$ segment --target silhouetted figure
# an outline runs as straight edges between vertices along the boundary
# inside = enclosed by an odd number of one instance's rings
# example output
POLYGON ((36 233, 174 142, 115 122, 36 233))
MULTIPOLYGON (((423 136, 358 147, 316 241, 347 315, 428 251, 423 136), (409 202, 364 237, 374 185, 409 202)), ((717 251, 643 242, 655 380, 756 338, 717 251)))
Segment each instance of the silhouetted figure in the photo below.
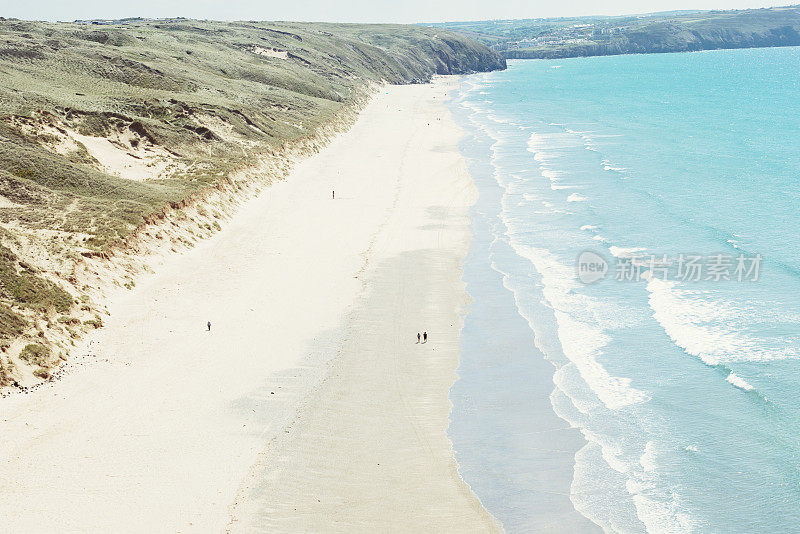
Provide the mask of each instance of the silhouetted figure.
POLYGON ((428 336, 426 330, 423 334, 423 343, 427 343, 428 336))
POLYGON ((211 323, 209 320, 207 323, 207 328, 209 332, 211 329, 211 323))
POLYGON ((420 343, 421 337, 420 333, 418 333, 417 336, 417 343, 420 343))
POLYGON ((335 199, 335 191, 336 190, 332 191, 332 199, 335 199))

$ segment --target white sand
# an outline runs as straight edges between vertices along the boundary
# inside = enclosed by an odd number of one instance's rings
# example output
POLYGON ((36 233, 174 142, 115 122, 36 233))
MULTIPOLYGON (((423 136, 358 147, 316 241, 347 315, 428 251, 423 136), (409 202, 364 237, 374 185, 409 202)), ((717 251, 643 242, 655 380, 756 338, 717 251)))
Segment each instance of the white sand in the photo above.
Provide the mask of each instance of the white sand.
POLYGON ((288 51, 284 50, 280 50, 271 48, 266 48, 255 45, 251 47, 251 51, 255 54, 274 58, 281 59, 288 59, 288 51))
POLYGON ((143 142, 135 148, 130 145, 130 140, 138 137, 128 130, 122 134, 115 132, 106 137, 89 136, 64 128, 69 138, 82 144, 90 155, 99 163, 100 170, 119 177, 136 181, 142 181, 169 177, 176 169, 185 169, 185 164, 177 163, 172 155, 163 148, 149 144, 145 147, 143 142))
POLYGON ((89 357, 75 360, 64 379, 30 393, 0 400, 0 514, 4 530, 24 532, 217 532, 226 528, 268 525, 271 530, 491 530, 495 525, 456 473, 447 431, 448 392, 458 360, 459 306, 466 302, 459 269, 469 241, 466 210, 475 193, 455 146, 459 133, 441 102, 448 86, 442 82, 432 86, 390 87, 373 100, 352 130, 297 168, 291 177, 249 202, 222 231, 184 255, 171 257, 131 292, 114 301, 105 327, 92 338, 89 357), (411 337, 426 327, 433 336, 429 345, 415 345, 411 337))

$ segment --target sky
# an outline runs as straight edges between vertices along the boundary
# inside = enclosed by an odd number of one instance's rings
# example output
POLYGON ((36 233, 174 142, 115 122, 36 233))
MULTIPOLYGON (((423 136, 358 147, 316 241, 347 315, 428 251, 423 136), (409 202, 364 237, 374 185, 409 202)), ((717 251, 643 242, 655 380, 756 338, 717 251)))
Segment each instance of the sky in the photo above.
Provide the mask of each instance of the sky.
POLYGON ((403 23, 551 17, 566 16, 632 14, 681 9, 743 9, 792 4, 798 0, 786 0, 774 2, 767 0, 607 0, 600 2, 588 0, 319 0, 130 0, 125 2, 118 0, 0 0, 0 16, 32 20, 69 21, 77 19, 109 19, 131 17, 161 18, 182 16, 189 18, 224 20, 276 20, 354 22, 388 22, 403 23))

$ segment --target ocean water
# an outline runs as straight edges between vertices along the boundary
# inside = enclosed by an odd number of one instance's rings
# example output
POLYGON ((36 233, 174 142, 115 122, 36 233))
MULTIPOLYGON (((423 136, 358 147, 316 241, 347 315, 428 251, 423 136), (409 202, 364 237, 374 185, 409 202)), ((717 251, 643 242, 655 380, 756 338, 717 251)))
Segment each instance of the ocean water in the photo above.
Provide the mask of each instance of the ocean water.
POLYGON ((556 510, 580 531, 596 525, 608 532, 791 532, 800 530, 800 105, 800 47, 510 62, 508 71, 468 76, 450 104, 455 117, 468 133, 462 145, 481 195, 472 213, 475 236, 463 275, 473 299, 462 334, 461 378, 450 393, 454 405, 450 432, 463 478, 510 533, 560 529, 537 522, 549 494, 562 496, 556 510), (542 433, 571 427, 576 434, 564 444, 543 445, 542 433), (606 277, 588 284, 588 261, 580 269, 577 258, 587 251, 606 277), (565 491, 541 491, 542 483, 562 477, 565 491), (561 509, 567 499, 586 524, 561 509))

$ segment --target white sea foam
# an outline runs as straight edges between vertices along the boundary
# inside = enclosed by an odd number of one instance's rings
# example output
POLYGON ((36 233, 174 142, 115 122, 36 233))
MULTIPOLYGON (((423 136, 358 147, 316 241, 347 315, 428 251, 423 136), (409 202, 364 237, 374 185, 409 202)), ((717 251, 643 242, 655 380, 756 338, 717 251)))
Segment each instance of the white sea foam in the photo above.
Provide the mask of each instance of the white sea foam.
POLYGON ((587 440, 600 446, 601 454, 605 463, 615 471, 622 474, 628 474, 633 467, 629 459, 623 452, 619 446, 608 439, 587 429, 582 429, 582 433, 587 440))
POLYGON ((530 152, 553 150, 575 147, 579 147, 583 145, 582 140, 576 139, 574 135, 561 132, 553 133, 546 133, 532 132, 529 136, 527 142, 527 146, 530 152))
POLYGON ((580 202, 587 201, 587 198, 577 193, 571 193, 567 199, 568 202, 580 202))
POLYGON ((606 532, 633 532, 645 528, 638 519, 635 508, 625 487, 625 476, 609 468, 601 456, 601 447, 597 444, 590 441, 575 454, 575 465, 570 497, 577 511, 599 525, 606 532))
POLYGON ((737 329, 725 326, 733 323, 743 313, 747 315, 747 311, 731 307, 728 303, 710 300, 707 296, 693 291, 679 288, 676 281, 667 281, 652 277, 648 281, 649 302, 653 315, 673 342, 690 354, 699 358, 708 365, 718 365, 722 363, 736 361, 766 361, 800 356, 796 348, 786 347, 771 347, 763 341, 737 329))
POLYGON ((715 331, 703 324, 703 320, 698 314, 702 302, 694 302, 681 296, 680 291, 675 288, 676 283, 672 281, 667 281, 652 277, 647 284, 647 289, 649 293, 649 303, 656 319, 671 339, 679 346, 691 354, 698 357, 708 365, 717 365, 724 360, 725 348, 730 349, 737 346, 736 334, 731 332, 715 331))
MULTIPOLYGON (((508 240, 518 254, 532 262, 541 277, 544 300, 554 311, 556 334, 563 350, 558 352, 559 366, 553 377, 555 388, 550 401, 557 394, 559 403, 569 415, 571 424, 580 428, 590 443, 576 455, 573 501, 577 509, 600 524, 608 531, 636 531, 646 526, 650 532, 688 532, 694 528, 690 518, 671 500, 655 494, 647 482, 658 475, 658 452, 654 444, 639 442, 639 435, 625 430, 617 434, 604 426, 607 409, 613 411, 648 400, 647 393, 632 387, 630 379, 611 375, 601 362, 612 355, 603 354, 609 341, 610 324, 617 320, 625 325, 625 313, 611 308, 610 304, 582 294, 575 279, 574 266, 545 250, 520 244, 519 239, 507 233, 508 240), (594 464, 587 475, 587 466, 579 456, 592 451, 589 461, 594 464), (576 501, 587 499, 594 513, 576 501), (612 483, 606 475, 613 477, 612 483)), ((533 134, 528 138, 528 149, 538 163, 541 175, 552 182, 557 182, 564 176, 550 167, 560 155, 557 136, 549 137, 533 134)), ((571 146, 583 146, 588 150, 597 150, 594 140, 585 132, 571 136, 571 146)), ((531 323, 532 319, 525 316, 525 292, 509 288, 508 275, 503 274, 503 284, 511 290, 521 314, 531 323)), ((553 204, 519 190, 525 201, 540 201, 544 207, 554 208, 553 204)), ((581 230, 590 232, 594 239, 603 240, 597 226, 583 225, 581 230)), ((634 254, 644 249, 627 249, 615 247, 617 254, 634 254)), ((496 168, 495 177, 501 186, 509 179, 496 168)), ((575 192, 570 198, 571 202, 587 201, 575 192)), ((619 173, 625 170, 610 163, 603 163, 619 173)), ((513 228, 514 221, 502 217, 508 229, 513 228)), ((553 190, 566 189, 570 186, 550 184, 553 190)), ((540 346, 538 331, 534 341, 544 353, 547 347, 540 346)), ((495 149, 493 162, 498 166, 497 153, 495 149)))
POLYGON ((552 182, 558 182, 561 175, 560 173, 545 168, 540 170, 540 174, 552 182))
POLYGON ((535 132, 531 132, 528 138, 527 143, 527 151, 534 153, 537 151, 542 143, 541 135, 535 132))
POLYGON ((674 494, 664 494, 659 492, 657 452, 654 442, 648 440, 638 462, 630 462, 620 448, 605 437, 590 431, 581 430, 589 443, 576 453, 572 493, 573 503, 580 512, 599 524, 608 532, 634 532, 641 531, 666 534, 695 532, 699 525, 678 502, 674 494), (609 513, 609 504, 597 496, 597 490, 602 487, 603 493, 614 492, 620 483, 633 505, 631 511, 626 504, 626 499, 620 495, 614 497, 613 513, 609 513), (597 478, 602 475, 602 486, 598 486, 597 478))
POLYGON ((494 122, 500 124, 513 124, 508 119, 500 118, 493 114, 487 114, 487 118, 488 118, 494 122))
POLYGON ((636 247, 624 247, 610 246, 609 250, 612 255, 618 258, 630 258, 638 256, 642 252, 646 250, 644 248, 636 247))
POLYGON ((631 496, 637 509, 637 515, 650 534, 683 534, 695 532, 698 526, 688 513, 674 502, 660 502, 641 493, 636 493, 631 496))
POLYGON ((489 111, 483 108, 476 104, 467 101, 463 101, 461 105, 474 113, 479 114, 483 114, 489 111))
POLYGON ((610 160, 603 158, 601 160, 601 164, 604 170, 616 172, 621 173, 627 171, 627 169, 623 167, 616 166, 610 160))
POLYGON ((580 137, 583 143, 585 149, 596 152, 599 152, 599 149, 595 142, 595 139, 584 132, 579 133, 579 138, 580 137))
MULTIPOLYGON (((569 394, 568 376, 572 369, 574 369, 574 363, 561 366, 557 369, 553 376, 553 380, 555 387, 554 391, 550 395, 554 409, 558 415, 569 422, 570 418, 558 410, 553 398, 559 394, 563 395, 569 401, 569 405, 584 416, 588 416, 596 406, 597 402, 592 399, 569 394)), ((542 353, 546 354, 542 347, 537 347, 542 353)))
POLYGON ((630 473, 626 488, 630 494, 635 505, 638 518, 645 526, 648 533, 680 534, 695 531, 698 526, 685 509, 676 502, 674 495, 666 496, 657 494, 654 490, 658 485, 658 474, 657 451, 655 442, 648 440, 639 461, 642 471, 630 473))
POLYGON ((578 133, 583 142, 585 149, 595 152, 599 152, 599 148, 596 144, 594 139, 585 133, 578 133))
POLYGON ((577 294, 572 291, 575 285, 573 268, 560 263, 552 254, 546 251, 518 243, 511 235, 510 243, 518 255, 531 261, 542 277, 543 294, 553 309, 557 324, 557 332, 564 354, 577 368, 582 378, 607 408, 614 410, 632 404, 647 401, 648 397, 645 393, 632 387, 630 378, 611 376, 598 360, 601 350, 611 339, 604 333, 603 324, 597 324, 598 315, 609 315, 602 320, 617 320, 616 314, 602 309, 602 304, 588 296, 577 294), (592 324, 588 319, 580 320, 576 317, 587 310, 594 310, 592 324))
POLYGON ((568 214, 569 212, 558 208, 550 202, 546 201, 540 201, 542 205, 548 211, 538 212, 536 213, 551 213, 564 214, 568 214))
POLYGON ((645 450, 640 459, 640 463, 644 471, 647 472, 655 471, 657 467, 656 461, 655 448, 655 443, 652 441, 648 441, 645 447, 645 450))
POLYGON ((584 379, 603 402, 610 409, 615 409, 644 400, 642 393, 630 387, 630 379, 611 376, 607 371, 597 360, 601 350, 611 339, 599 329, 574 319, 572 315, 559 311, 555 311, 558 327, 558 334, 564 353, 576 366, 584 379))
POLYGON ((619 172, 623 172, 627 171, 627 169, 623 167, 618 167, 607 164, 603 166, 604 170, 609 171, 619 172))
POLYGON ((726 379, 729 383, 736 387, 745 391, 750 391, 754 389, 753 386, 737 375, 732 372, 730 372, 726 379))

